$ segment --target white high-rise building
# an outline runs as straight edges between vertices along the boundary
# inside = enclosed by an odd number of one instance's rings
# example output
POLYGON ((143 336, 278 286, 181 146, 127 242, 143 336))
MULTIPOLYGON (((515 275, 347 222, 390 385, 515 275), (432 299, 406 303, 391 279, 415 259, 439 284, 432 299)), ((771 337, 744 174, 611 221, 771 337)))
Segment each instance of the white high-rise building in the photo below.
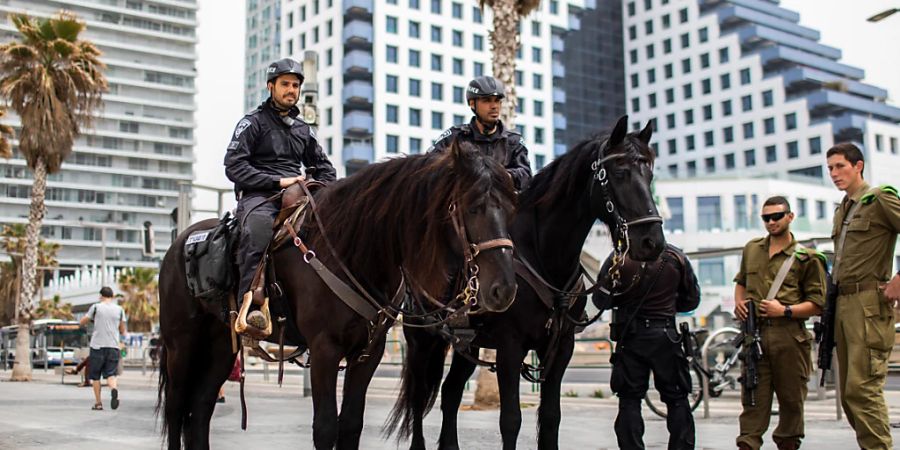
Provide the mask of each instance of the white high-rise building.
MULTIPOLYGON (((281 54, 302 60, 304 51, 314 50, 319 56, 319 139, 341 176, 352 172, 366 164, 394 154, 424 153, 441 133, 452 125, 469 122, 471 113, 464 100, 465 87, 473 77, 491 74, 489 31, 492 16, 488 8, 483 14, 475 2, 457 0, 286 0, 281 9, 281 54)), ((516 88, 520 103, 515 125, 525 137, 533 168, 540 168, 565 149, 559 130, 566 130, 566 120, 558 107, 566 100, 562 82, 566 72, 562 62, 565 32, 580 28, 579 14, 584 7, 594 8, 594 0, 569 2, 550 0, 522 21, 521 47, 517 61, 516 88)), ((264 87, 263 79, 255 86, 264 87)))
POLYGON ((625 0, 623 24, 626 60, 627 109, 634 123, 655 120, 659 175, 679 178, 714 175, 764 175, 785 178, 801 177, 814 182, 829 183, 824 153, 836 142, 853 141, 863 150, 867 161, 865 176, 870 183, 896 183, 896 174, 900 172, 900 108, 885 103, 886 90, 864 83, 864 70, 840 62, 842 50, 820 43, 818 31, 800 25, 800 14, 780 7, 777 0, 625 0))
MULTIPOLYGON (((7 0, 0 3, 0 41, 9 42, 17 33, 7 16, 18 12, 45 19, 63 9, 74 12, 88 27, 81 37, 90 40, 102 50, 110 92, 103 95, 103 105, 92 128, 83 129, 61 171, 49 177, 42 234, 45 239, 63 244, 58 257, 61 267, 100 265, 103 250, 109 266, 157 266, 158 262, 142 255, 142 227, 149 221, 154 231, 157 257, 166 250, 171 241, 172 219, 170 215, 177 204, 179 183, 192 181, 196 44, 196 0, 7 0), (102 242, 103 231, 91 224, 111 226, 102 242)), ((20 154, 15 154, 10 160, 0 160, 0 223, 27 223, 32 176, 20 154)), ((19 119, 12 115, 7 122, 19 128, 19 119)))
POLYGON ((274 60, 280 58, 281 51, 280 26, 281 17, 280 16, 281 0, 246 0, 246 22, 245 67, 244 106, 245 111, 251 111, 269 96, 265 84, 267 67, 274 60))

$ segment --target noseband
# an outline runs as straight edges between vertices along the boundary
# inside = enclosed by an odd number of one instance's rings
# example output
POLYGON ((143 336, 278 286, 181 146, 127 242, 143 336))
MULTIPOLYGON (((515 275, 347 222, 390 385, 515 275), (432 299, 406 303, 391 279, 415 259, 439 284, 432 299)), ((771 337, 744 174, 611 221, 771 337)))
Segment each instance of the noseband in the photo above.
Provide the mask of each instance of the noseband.
MULTIPOLYGON (((613 231, 614 247, 613 263, 611 267, 611 271, 619 265, 630 250, 630 238, 627 232, 630 226, 640 225, 652 223, 663 223, 663 218, 657 214, 650 214, 627 220, 620 214, 610 190, 608 174, 605 166, 607 162, 626 157, 627 153, 606 154, 609 147, 609 139, 607 139, 598 153, 598 157, 591 165, 593 177, 600 185, 599 193, 601 203, 605 205, 606 212, 612 216, 615 224, 613 231)), ((618 269, 612 276, 614 286, 618 285, 618 269)), ((593 199, 594 191, 594 183, 591 183, 590 195, 593 199)))
POLYGON ((477 243, 470 242, 461 213, 455 202, 451 202, 448 208, 448 212, 455 231, 464 251, 464 263, 463 272, 467 278, 464 290, 459 295, 462 299, 464 304, 474 306, 477 302, 477 295, 480 285, 478 279, 479 268, 475 260, 477 256, 483 252, 497 248, 504 249, 502 248, 514 249, 514 244, 509 238, 496 238, 477 243))

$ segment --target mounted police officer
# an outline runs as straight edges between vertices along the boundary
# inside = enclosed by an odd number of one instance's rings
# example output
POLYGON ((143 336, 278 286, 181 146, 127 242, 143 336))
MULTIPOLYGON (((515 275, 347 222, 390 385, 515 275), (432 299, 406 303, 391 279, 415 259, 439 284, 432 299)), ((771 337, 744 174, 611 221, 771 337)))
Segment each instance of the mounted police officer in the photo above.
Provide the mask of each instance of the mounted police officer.
POLYGON ((285 58, 271 63, 267 70, 267 87, 271 97, 240 120, 235 129, 225 157, 226 175, 234 183, 238 202, 236 216, 242 225, 238 250, 239 282, 239 299, 248 291, 256 269, 273 234, 273 222, 281 207, 265 199, 296 183, 308 178, 328 183, 336 179, 336 172, 317 140, 315 132, 298 116, 300 112, 296 105, 300 96, 300 88, 304 80, 301 65, 293 59, 285 58))
POLYGON ((758 318, 756 322, 761 339, 762 356, 757 363, 758 380, 753 405, 745 403, 739 419, 740 429, 736 442, 738 448, 744 450, 759 449, 770 422, 773 394, 777 396, 779 411, 778 425, 771 435, 779 450, 796 450, 804 437, 804 405, 807 395, 807 382, 812 371, 812 337, 805 327, 806 318, 821 314, 825 301, 825 255, 800 246, 789 229, 794 217, 786 198, 774 195, 763 203, 761 217, 769 236, 752 239, 745 245, 738 273, 735 277, 735 314, 739 320, 747 320, 750 307, 755 308, 758 318))
POLYGON ((511 177, 517 192, 526 188, 532 176, 528 153, 523 137, 515 131, 505 129, 499 117, 502 101, 505 97, 505 86, 498 80, 489 76, 482 76, 474 79, 469 83, 466 93, 466 101, 474 115, 468 124, 455 125, 441 134, 429 151, 443 151, 456 139, 470 142, 504 166, 511 177))
MULTIPOLYGON (((692 387, 688 363, 684 350, 684 341, 689 337, 680 335, 676 327, 675 313, 693 311, 700 303, 700 288, 690 262, 680 248, 668 244, 656 262, 640 263, 625 256, 618 268, 625 292, 611 300, 615 308, 611 336, 617 343, 612 360, 613 367, 610 381, 611 389, 619 397, 618 412, 614 427, 620 449, 645 449, 643 441, 644 427, 641 411, 641 404, 649 388, 649 378, 652 371, 655 386, 667 408, 667 428, 670 434, 668 449, 693 449, 695 444, 695 431, 693 418, 688 399, 692 387)), ((610 302, 594 293, 594 304, 604 310, 610 302)), ((611 255, 602 266, 601 273, 608 273, 614 262, 611 255)))
POLYGON ((853 143, 838 143, 827 151, 827 166, 832 180, 837 188, 846 194, 835 213, 832 237, 835 242, 835 261, 832 272, 833 283, 837 286, 835 337, 843 407, 850 425, 855 431, 859 447, 869 450, 894 449, 884 394, 884 388, 888 370, 888 364, 895 340, 894 311, 900 298, 900 274, 892 271, 894 251, 900 227, 900 197, 896 188, 885 185, 873 188, 863 179, 864 155, 853 143))

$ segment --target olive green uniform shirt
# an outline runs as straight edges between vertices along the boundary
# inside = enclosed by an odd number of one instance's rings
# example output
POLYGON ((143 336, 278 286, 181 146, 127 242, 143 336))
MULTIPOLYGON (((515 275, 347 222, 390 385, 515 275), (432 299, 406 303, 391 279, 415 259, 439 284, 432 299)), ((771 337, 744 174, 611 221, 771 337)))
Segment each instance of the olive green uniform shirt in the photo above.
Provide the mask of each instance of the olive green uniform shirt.
POLYGON ((842 254, 842 259, 835 282, 838 285, 871 281, 886 282, 893 276, 892 270, 894 250, 898 233, 900 233, 900 199, 893 188, 883 187, 874 190, 866 183, 853 196, 846 196, 835 212, 832 236, 836 246, 841 230, 841 224, 846 215, 856 202, 863 201, 854 218, 850 220, 842 254))
POLYGON ((739 273, 734 278, 735 282, 745 287, 747 299, 752 299, 758 309, 786 258, 796 258, 776 296, 777 300, 784 305, 795 305, 809 300, 823 309, 825 304, 825 271, 823 263, 824 256, 810 249, 798 248, 796 240, 791 233, 791 243, 781 251, 769 258, 769 237, 756 238, 747 243, 743 250, 739 273))

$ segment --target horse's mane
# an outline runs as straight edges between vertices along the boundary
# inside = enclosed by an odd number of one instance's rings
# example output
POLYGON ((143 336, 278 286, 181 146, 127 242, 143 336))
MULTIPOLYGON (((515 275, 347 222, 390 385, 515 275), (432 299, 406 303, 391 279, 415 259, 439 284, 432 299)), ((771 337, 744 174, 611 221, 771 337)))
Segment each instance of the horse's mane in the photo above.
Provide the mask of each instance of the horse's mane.
MULTIPOLYGON (((480 203, 488 195, 496 197, 510 218, 513 212, 515 195, 512 183, 502 166, 469 144, 455 144, 445 152, 394 158, 387 161, 368 165, 353 175, 338 181, 325 188, 317 197, 320 212, 327 234, 340 258, 353 270, 367 264, 382 269, 392 269, 402 265, 408 269, 419 270, 442 268, 448 248, 461 249, 452 233, 448 208, 451 202, 455 202, 457 208, 466 208, 480 203)), ((316 245, 321 255, 323 245, 316 245)))
MULTIPOLYGON (((543 204, 550 204, 565 198, 571 198, 579 196, 581 191, 587 186, 585 178, 593 175, 592 164, 610 136, 609 134, 598 134, 582 141, 577 144, 570 150, 553 161, 542 169, 534 176, 526 190, 521 193, 519 200, 519 208, 524 209, 543 204)), ((624 153, 631 153, 635 158, 643 157, 653 161, 654 153, 652 149, 641 141, 636 132, 627 134, 622 144, 609 149, 607 154, 624 153)))

